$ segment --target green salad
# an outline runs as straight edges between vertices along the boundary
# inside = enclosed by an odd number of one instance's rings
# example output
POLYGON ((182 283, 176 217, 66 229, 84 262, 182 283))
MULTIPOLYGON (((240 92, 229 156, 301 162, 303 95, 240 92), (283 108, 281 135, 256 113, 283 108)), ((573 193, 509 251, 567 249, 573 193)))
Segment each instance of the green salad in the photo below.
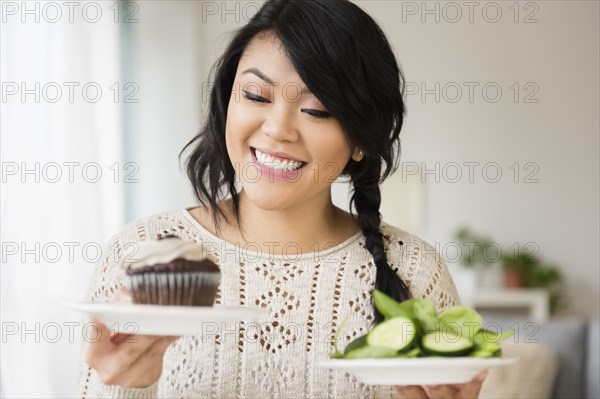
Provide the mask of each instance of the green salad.
POLYGON ((342 353, 338 347, 338 341, 344 322, 340 326, 333 339, 334 353, 329 356, 333 358, 353 359, 362 358, 411 358, 433 356, 467 356, 485 358, 501 356, 500 342, 512 335, 515 331, 497 332, 482 328, 483 319, 475 310, 465 306, 453 306, 438 314, 433 302, 427 299, 412 299, 399 303, 379 290, 373 292, 375 307, 386 319, 375 326, 366 334, 351 341, 342 353))

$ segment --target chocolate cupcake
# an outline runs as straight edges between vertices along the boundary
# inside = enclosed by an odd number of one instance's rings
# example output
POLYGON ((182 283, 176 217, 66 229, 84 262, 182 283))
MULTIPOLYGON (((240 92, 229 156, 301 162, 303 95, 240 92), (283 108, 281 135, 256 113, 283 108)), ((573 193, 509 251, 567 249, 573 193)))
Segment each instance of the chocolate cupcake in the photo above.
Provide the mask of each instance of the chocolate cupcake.
POLYGON ((180 306, 213 306, 221 275, 215 256, 207 253, 203 246, 193 241, 183 240, 176 237, 169 237, 159 240, 149 240, 139 243, 138 250, 134 256, 136 261, 123 263, 123 267, 126 274, 126 285, 132 296, 133 302, 137 304, 171 305, 180 306))

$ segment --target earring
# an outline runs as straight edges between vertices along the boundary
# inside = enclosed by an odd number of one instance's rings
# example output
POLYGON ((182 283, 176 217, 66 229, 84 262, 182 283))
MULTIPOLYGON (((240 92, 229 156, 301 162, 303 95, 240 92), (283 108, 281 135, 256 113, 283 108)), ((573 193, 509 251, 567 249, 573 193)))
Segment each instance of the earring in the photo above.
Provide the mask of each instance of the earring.
POLYGON ((356 162, 360 162, 364 157, 364 153, 362 149, 359 150, 359 155, 358 159, 355 159, 356 162))

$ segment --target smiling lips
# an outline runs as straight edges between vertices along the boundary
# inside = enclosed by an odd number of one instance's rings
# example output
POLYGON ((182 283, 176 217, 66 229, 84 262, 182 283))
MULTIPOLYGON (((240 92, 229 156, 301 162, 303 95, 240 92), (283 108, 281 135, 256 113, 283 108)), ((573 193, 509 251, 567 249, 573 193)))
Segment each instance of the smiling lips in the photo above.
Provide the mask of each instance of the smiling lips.
POLYGON ((295 181, 300 175, 303 168, 308 163, 288 159, 280 158, 268 155, 256 149, 251 147, 250 151, 251 155, 252 163, 258 170, 261 176, 267 176, 270 181, 276 180, 295 181))
POLYGON ((255 159, 262 165, 275 170, 288 171, 294 171, 299 169, 304 166, 306 162, 275 156, 266 153, 255 148, 251 148, 253 154, 255 159))

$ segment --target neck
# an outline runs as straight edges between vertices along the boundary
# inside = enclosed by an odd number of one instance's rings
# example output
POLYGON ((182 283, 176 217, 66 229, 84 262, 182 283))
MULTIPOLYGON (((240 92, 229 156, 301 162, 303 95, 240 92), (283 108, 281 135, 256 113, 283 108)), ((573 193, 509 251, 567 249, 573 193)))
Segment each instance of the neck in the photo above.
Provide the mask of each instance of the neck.
POLYGON ((348 232, 343 230, 342 211, 333 205, 330 194, 325 200, 321 198, 290 208, 274 210, 267 210, 259 208, 250 202, 242 189, 239 199, 241 241, 262 247, 260 251, 275 254, 288 254, 300 252, 304 253, 319 251, 337 244, 345 239, 344 234, 348 232))

